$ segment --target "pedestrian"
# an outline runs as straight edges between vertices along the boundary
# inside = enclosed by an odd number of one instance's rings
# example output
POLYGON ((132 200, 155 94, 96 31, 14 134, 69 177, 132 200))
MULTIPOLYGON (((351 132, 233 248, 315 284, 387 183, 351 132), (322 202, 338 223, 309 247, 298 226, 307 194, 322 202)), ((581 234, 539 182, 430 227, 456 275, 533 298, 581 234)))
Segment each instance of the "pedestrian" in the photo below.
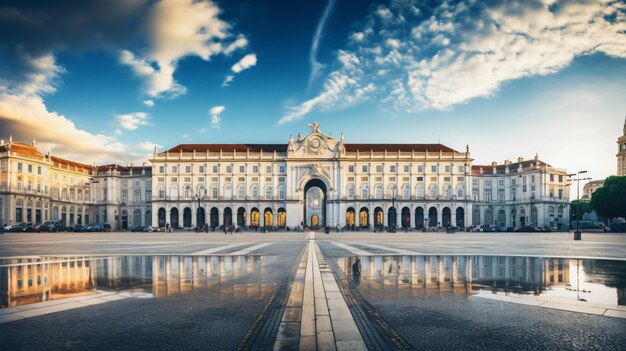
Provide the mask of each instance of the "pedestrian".
POLYGON ((207 235, 209 231, 208 223, 205 223, 205 228, 207 235))
POLYGON ((169 228, 169 223, 166 223, 166 227, 165 225, 166 230, 164 231, 168 232, 170 231, 169 228))
POLYGON ((233 227, 235 226, 231 225, 229 226, 230 232, 231 237, 233 234, 233 227))

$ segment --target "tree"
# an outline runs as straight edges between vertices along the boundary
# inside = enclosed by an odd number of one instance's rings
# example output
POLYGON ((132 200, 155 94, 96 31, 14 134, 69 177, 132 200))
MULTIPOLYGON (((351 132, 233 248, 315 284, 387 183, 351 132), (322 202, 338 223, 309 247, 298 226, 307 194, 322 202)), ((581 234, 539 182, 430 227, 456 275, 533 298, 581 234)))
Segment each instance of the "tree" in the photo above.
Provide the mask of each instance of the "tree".
POLYGON ((582 220, 583 215, 586 213, 590 213, 593 209, 589 201, 583 200, 574 200, 570 202, 570 219, 573 220, 582 220), (581 211, 578 214, 577 211, 581 211))
POLYGON ((592 196, 591 205, 598 215, 607 219, 619 217, 626 217, 626 176, 611 176, 606 179, 603 186, 595 191, 592 196))

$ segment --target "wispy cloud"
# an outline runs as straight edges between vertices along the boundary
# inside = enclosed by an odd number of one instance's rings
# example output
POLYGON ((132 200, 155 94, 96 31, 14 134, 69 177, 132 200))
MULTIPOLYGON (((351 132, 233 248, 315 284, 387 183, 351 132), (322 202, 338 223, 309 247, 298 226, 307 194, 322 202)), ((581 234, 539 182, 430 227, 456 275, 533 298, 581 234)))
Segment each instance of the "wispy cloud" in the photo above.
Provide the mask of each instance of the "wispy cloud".
POLYGON ((311 67, 311 71, 308 82, 307 89, 310 89, 311 85, 315 80, 318 76, 324 65, 317 61, 317 53, 319 48, 319 44, 322 36, 325 25, 330 14, 335 4, 335 0, 329 0, 320 19, 316 28, 311 47, 309 58, 310 63, 311 67))
POLYGON ((554 73, 568 66, 576 56, 597 53, 626 58, 626 4, 619 1, 563 1, 551 5, 540 1, 517 1, 497 2, 445 1, 428 8, 422 1, 392 0, 389 6, 377 6, 350 37, 344 50, 339 50, 332 71, 328 74, 321 92, 315 97, 289 108, 277 124, 282 124, 299 119, 314 111, 322 111, 341 108, 371 99, 378 102, 382 107, 410 113, 430 109, 448 109, 477 97, 487 97, 496 93, 503 83, 516 79, 554 73))
POLYGON ((210 122, 212 127, 215 128, 219 128, 220 126, 221 120, 220 116, 223 111, 225 110, 225 106, 213 106, 209 111, 210 116, 211 114, 211 118, 210 122))
POLYGON ((256 54, 252 53, 253 54, 247 54, 231 67, 232 74, 227 75, 224 80, 222 86, 224 87, 230 85, 234 79, 235 75, 243 71, 255 66, 257 63, 257 58, 256 54))
POLYGON ((122 128, 129 130, 135 130, 139 128, 139 126, 146 125, 148 124, 147 120, 148 120, 149 115, 143 112, 135 112, 133 113, 116 115, 116 120, 122 128))

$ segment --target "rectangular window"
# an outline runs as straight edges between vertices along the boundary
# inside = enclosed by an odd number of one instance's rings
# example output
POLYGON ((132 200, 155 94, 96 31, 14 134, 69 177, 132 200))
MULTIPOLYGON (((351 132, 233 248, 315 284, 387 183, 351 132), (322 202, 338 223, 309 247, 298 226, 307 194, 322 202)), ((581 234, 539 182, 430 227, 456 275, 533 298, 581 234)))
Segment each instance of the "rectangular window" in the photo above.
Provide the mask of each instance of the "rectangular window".
POLYGON ((202 165, 200 165, 199 168, 199 173, 204 173, 205 171, 205 167, 202 165))
POLYGON ((511 179, 511 185, 512 187, 516 186, 516 179, 511 179))
POLYGON ((431 168, 431 172, 436 173, 437 171, 437 165, 432 165, 431 168))
POLYGON ((349 165, 348 167, 348 171, 349 173, 353 173, 354 171, 354 165, 349 165))
POLYGON ((377 165, 376 168, 376 172, 378 173, 382 173, 383 171, 383 166, 381 165, 377 165))
POLYGON ((368 166, 366 165, 362 165, 362 172, 368 172, 368 166))
POLYGON ((499 179, 498 182, 498 186, 500 187, 504 187, 504 179, 499 179))
POLYGON ((188 174, 192 172, 192 167, 190 165, 186 165, 188 166, 185 166, 185 172, 188 173, 188 174))
POLYGON ((18 176, 17 183, 17 188, 18 190, 22 190, 22 179, 19 177, 18 176))
POLYGON ((535 184, 535 177, 533 174, 530 178, 530 182, 531 184, 535 184))
POLYGON ((27 168, 28 169, 28 173, 33 173, 33 166, 29 164, 27 168))
POLYGON ((424 170, 424 166, 422 165, 418 165, 417 168, 417 172, 422 173, 424 170))
POLYGON ((463 182, 464 181, 464 177, 463 176, 459 176, 458 178, 457 176, 457 181, 459 182, 463 182))
POLYGON ((404 165, 404 172, 406 173, 410 172, 410 166, 408 165, 404 165))
POLYGON ((286 169, 284 165, 281 165, 279 168, 279 172, 281 173, 285 173, 286 171, 286 169))
POLYGON ((563 198, 563 189, 559 189, 558 192, 558 198, 561 199, 563 198))
POLYGON ((423 176, 419 176, 418 178, 417 176, 417 181, 419 182, 423 182, 424 181, 424 177, 423 176))
POLYGON ((463 165, 459 165, 458 167, 458 171, 459 173, 463 173, 464 171, 464 167, 463 165))
POLYGON ((266 166, 266 173, 272 173, 272 166, 266 166))
POLYGON ((563 181, 563 176, 561 175, 559 175, 558 179, 559 183, 562 183, 563 181))
POLYGON ((215 165, 211 168, 213 169, 213 173, 218 173, 219 171, 219 166, 217 165, 215 165))
POLYGON ((550 174, 550 181, 552 181, 553 183, 554 179, 554 174, 550 174))
POLYGON ((391 165, 390 168, 390 172, 395 173, 396 171, 396 167, 395 165, 391 165))
POLYGON ((17 171, 19 172, 23 172, 23 167, 22 163, 18 163, 17 166, 17 171))
POLYGON ((178 166, 172 166, 172 173, 178 173, 178 166))
POLYGON ((278 182, 283 183, 285 182, 285 177, 279 177, 278 180, 278 182))
POLYGON ((239 172, 241 173, 245 173, 245 167, 244 165, 240 165, 239 168, 239 172))
POLYGON ((216 186, 212 188, 212 197, 213 199, 217 199, 219 195, 218 189, 217 186, 216 186))
POLYGON ((450 167, 451 166, 447 165, 445 167, 445 172, 448 173, 450 172, 450 167))
POLYGON ((232 173, 232 166, 228 165, 227 167, 226 165, 226 173, 232 173))
POLYGON ((486 188, 491 188, 492 183, 491 180, 485 180, 484 184, 486 188))
POLYGON ((253 173, 258 173, 259 171, 259 170, 258 166, 253 166, 253 173))
POLYGON ((451 181, 451 177, 444 177, 444 181, 446 182, 450 182, 451 181))
POLYGON ((38 166, 37 170, 37 174, 40 175, 42 174, 42 167, 40 166, 38 166))
POLYGON ((165 166, 159 166, 159 172, 160 174, 164 174, 165 172, 165 166))

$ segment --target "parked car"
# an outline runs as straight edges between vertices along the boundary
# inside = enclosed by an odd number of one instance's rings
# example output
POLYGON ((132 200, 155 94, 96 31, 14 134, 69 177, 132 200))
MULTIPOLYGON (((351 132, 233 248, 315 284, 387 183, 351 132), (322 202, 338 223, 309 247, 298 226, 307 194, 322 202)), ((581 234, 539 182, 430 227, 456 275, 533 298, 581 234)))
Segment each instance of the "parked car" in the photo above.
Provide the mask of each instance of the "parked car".
POLYGON ((61 230, 62 229, 62 225, 60 221, 58 220, 50 220, 52 221, 47 221, 37 226, 37 232, 57 232, 61 230))
POLYGON ((105 232, 110 231, 110 225, 106 224, 95 224, 89 227, 88 227, 87 231, 92 232, 105 232))
POLYGON ((140 225, 136 225, 131 228, 131 232, 146 232, 148 231, 147 227, 145 227, 140 225))
POLYGON ((37 226, 39 225, 31 223, 27 223, 27 224, 23 229, 22 231, 25 232, 36 232, 37 230, 37 226))
POLYGON ((86 227, 82 225, 75 225, 72 229, 73 232, 89 232, 88 227, 86 227))
POLYGON ((147 228, 147 232, 160 232, 161 230, 161 228, 153 226, 147 226, 149 227, 145 227, 147 228))
POLYGON ((18 223, 20 224, 9 225, 11 226, 6 227, 6 232, 22 232, 25 227, 26 227, 26 223, 18 223))
POLYGON ((520 228, 519 228, 518 232, 537 232, 537 229, 535 227, 531 226, 524 226, 520 228))
POLYGON ((486 225, 482 225, 480 228, 485 232, 496 232, 497 230, 495 226, 486 225))

